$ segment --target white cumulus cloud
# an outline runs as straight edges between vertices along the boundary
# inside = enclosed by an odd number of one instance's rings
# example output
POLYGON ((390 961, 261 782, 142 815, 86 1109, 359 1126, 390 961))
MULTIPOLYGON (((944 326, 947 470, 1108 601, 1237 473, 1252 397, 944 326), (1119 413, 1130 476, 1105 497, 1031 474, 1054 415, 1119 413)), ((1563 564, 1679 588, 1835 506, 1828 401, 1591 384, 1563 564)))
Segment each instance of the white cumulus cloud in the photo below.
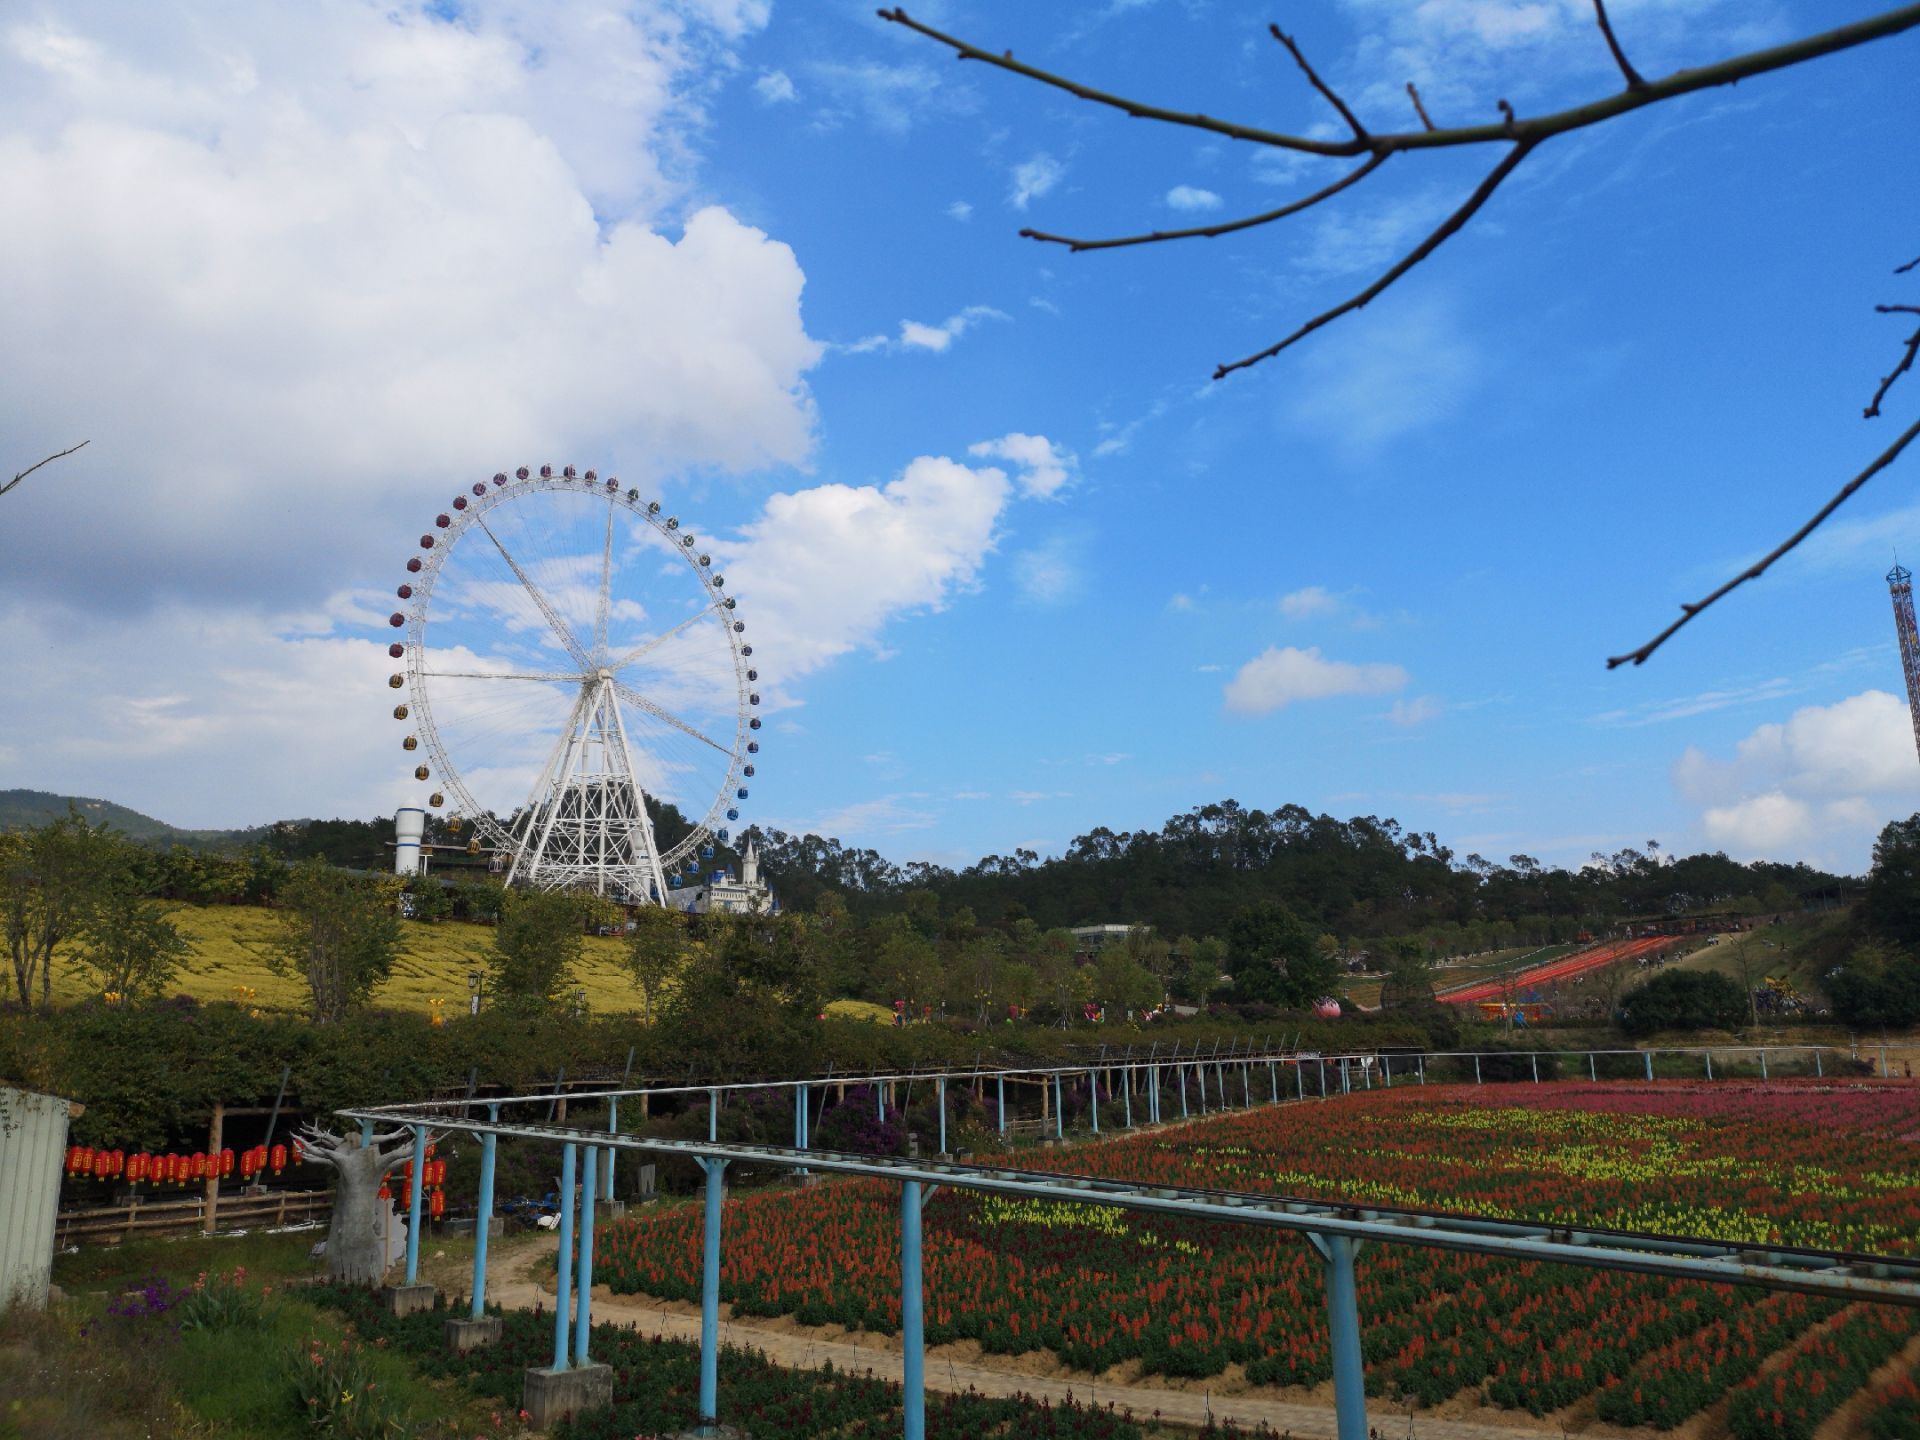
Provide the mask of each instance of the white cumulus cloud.
POLYGON ((1783 722, 1763 723, 1737 744, 1731 758, 1716 758, 1697 747, 1688 747, 1673 766, 1673 782, 1681 797, 1698 808, 1700 828, 1710 842, 1741 858, 1800 860, 1852 870, 1863 869, 1873 837, 1891 819, 1902 818, 1920 806, 1920 769, 1907 705, 1886 691, 1869 690, 1828 705, 1802 706, 1783 722))
POLYGON ((1185 212, 1202 212, 1219 209, 1224 202, 1218 194, 1209 190, 1184 184, 1171 188, 1164 197, 1164 204, 1175 210, 1185 212))
POLYGON ((304 604, 376 563, 457 480, 517 461, 626 459, 622 469, 640 483, 692 465, 750 469, 807 458, 814 425, 804 377, 821 352, 800 321, 801 270, 791 250, 717 206, 670 225, 657 216, 681 191, 682 133, 700 119, 699 90, 714 48, 757 19, 754 7, 639 5, 593 18, 571 7, 445 13, 425 3, 262 3, 199 26, 141 4, 49 8, 0 34, 0 310, 7 317, 8 379, 0 389, 0 431, 39 454, 86 435, 91 481, 22 487, 0 538, 0 575, 49 589, 69 589, 70 569, 45 536, 87 533, 99 605, 145 603, 160 589, 304 604), (299 544, 274 544, 297 515, 299 544))
POLYGON ((1043 436, 1012 432, 997 439, 977 442, 969 447, 969 454, 981 457, 1003 460, 1018 468, 1021 492, 1028 498, 1053 498, 1070 482, 1077 471, 1077 459, 1073 452, 1056 445, 1043 436))
POLYGON ((769 105, 791 102, 797 100, 797 90, 791 78, 783 71, 775 69, 764 72, 755 80, 753 88, 762 102, 769 105))
POLYGON ((1409 678, 1402 667, 1389 663, 1357 663, 1326 659, 1318 648, 1285 647, 1270 647, 1241 666, 1223 690, 1226 708, 1239 714, 1265 714, 1294 702, 1354 694, 1379 694, 1402 688, 1409 678))
POLYGON ((907 611, 937 609, 975 583, 1012 488, 1004 472, 995 467, 974 468, 945 457, 922 456, 884 486, 829 484, 769 497, 761 515, 730 541, 714 546, 725 557, 728 579, 750 608, 776 684, 787 684, 856 647, 875 644, 887 621, 907 611))
POLYGON ((1033 199, 1043 197, 1055 189, 1065 175, 1065 166, 1047 152, 1040 152, 1014 166, 1011 173, 1009 203, 1016 209, 1025 210, 1033 199))

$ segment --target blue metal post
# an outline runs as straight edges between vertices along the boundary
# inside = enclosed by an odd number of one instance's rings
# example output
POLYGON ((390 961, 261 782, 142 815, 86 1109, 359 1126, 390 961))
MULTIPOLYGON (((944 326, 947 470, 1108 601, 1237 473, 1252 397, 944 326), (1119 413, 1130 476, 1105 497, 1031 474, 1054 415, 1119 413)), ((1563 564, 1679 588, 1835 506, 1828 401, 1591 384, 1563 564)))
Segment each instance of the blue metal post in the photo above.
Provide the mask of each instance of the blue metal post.
POLYGON ((1760 1064, 1763 1080, 1768 1079, 1768 1068, 1766 1047, 1762 1046, 1760 1050, 1760 1064))
POLYGON ((1098 1087, 1098 1071, 1091 1068, 1088 1073, 1090 1092, 1090 1106, 1092 1134, 1099 1135, 1099 1119, 1098 1106, 1099 1102, 1098 1087))
MULTIPOLYGON (((497 1137, 490 1133, 483 1136, 475 1237, 475 1252, 470 1314, 473 1319, 483 1318, 486 1280, 486 1266, 490 1223, 493 1210, 497 1137)), ((488 1105, 489 1122, 498 1123, 498 1105, 488 1105)))
POLYGON ((1318 1059, 1317 1062, 1320 1085, 1320 1096, 1324 1099, 1327 1093, 1324 1059, 1318 1059))
MULTIPOLYGON (((603 1163, 603 1198, 611 1203, 614 1198, 614 1168, 616 1148, 610 1145, 605 1148, 603 1163)), ((618 1134, 618 1096, 609 1099, 609 1121, 608 1130, 610 1135, 618 1134)))
POLYGON ((1345 1235, 1312 1236, 1315 1246, 1324 1256, 1336 1410, 1336 1434, 1339 1440, 1366 1440, 1365 1392, 1354 1264, 1355 1240, 1345 1235))
POLYGON ((923 1440, 925 1432, 923 1289, 921 1255, 921 1183, 909 1181, 902 1186, 901 1199, 901 1328, 903 1352, 903 1433, 906 1440, 923 1440))
POLYGON ((717 1419, 717 1337, 720 1260, 720 1241, 722 1198, 721 1181, 727 1161, 706 1158, 700 1162, 706 1172, 704 1221, 699 1406, 699 1420, 710 1425, 717 1419))
POLYGON ((937 1080, 936 1084, 939 1113, 939 1154, 944 1155, 948 1153, 947 1137, 946 1080, 943 1076, 937 1080))
POLYGON ((997 1094, 996 1115, 997 1127, 1000 1134, 1005 1136, 1007 1123, 1006 1115, 1005 1078, 1002 1074, 996 1078, 997 1094))
POLYGON ((1279 1104, 1278 1096, 1277 1064, 1269 1059, 1270 1085, 1271 1092, 1270 1103, 1279 1104))
POLYGON ((1654 1079, 1653 1058, 1653 1052, 1644 1052, 1645 1072, 1646 1079, 1650 1082, 1654 1079))
POLYGON ((1534 1084, 1539 1082, 1538 1057, 1536 1052, 1532 1052, 1530 1056, 1534 1084))
POLYGON ((1123 1121, 1126 1128, 1131 1129, 1133 1125, 1131 1114, 1131 1092, 1133 1075, 1131 1071, 1123 1071, 1122 1089, 1123 1093, 1123 1121))
POLYGON ((1823 1077, 1823 1069, 1822 1054, 1819 1049, 1814 1049, 1814 1056, 1816 1067, 1816 1073, 1817 1077, 1823 1077))
POLYGON ((1597 1082, 1597 1063, 1593 1052, 1589 1052, 1590 1079, 1597 1082))
POLYGON ((576 1279, 573 1365, 583 1367, 589 1364, 590 1298, 592 1279, 593 1236, 596 1182, 597 1147, 582 1146, 582 1162, 583 1166, 576 1279))
POLYGON ((1419 1084, 1425 1085, 1424 1057, 1424 1053, 1418 1057, 1418 1072, 1419 1084))
POLYGON ((410 1286, 416 1283, 417 1278, 426 1140, 426 1127, 416 1125, 414 1129, 414 1138, 408 1204, 408 1228, 405 1261, 405 1284, 410 1286))
POLYGON ((1477 1052, 1474 1056, 1474 1069, 1476 1085, 1482 1084, 1480 1056, 1477 1052))
POLYGON ((573 1255, 574 1201, 577 1145, 569 1143, 563 1146, 561 1189, 561 1213, 557 1240, 555 1336, 552 1368, 556 1370, 568 1369, 568 1335, 573 1255))
POLYGON ((1299 1101, 1304 1102, 1304 1069, 1297 1060, 1294 1065, 1296 1076, 1297 1097, 1299 1101))
POLYGON ((718 1091, 714 1089, 709 1089, 709 1142, 717 1142, 718 1091))
POLYGON ((1054 1111, 1056 1123, 1056 1139, 1064 1139, 1064 1096, 1062 1080, 1060 1073, 1056 1071, 1054 1075, 1055 1101, 1054 1111))
POLYGON ((1185 1066, 1177 1066, 1180 1081, 1181 1111, 1183 1120, 1189 1118, 1189 1112, 1187 1091, 1186 1070, 1185 1066))
POLYGON ((1250 1091, 1250 1064, 1243 1062, 1243 1104, 1249 1108, 1251 1104, 1250 1091))
POLYGON ((1705 1068, 1706 1078, 1710 1080, 1714 1079, 1712 1065, 1711 1054, 1710 1050, 1704 1052, 1705 1060, 1705 1068))
POLYGON ((1342 1082, 1343 1094, 1350 1093, 1351 1088, 1350 1083, 1350 1068, 1343 1058, 1340 1068, 1340 1073, 1342 1082))
POLYGON ((1384 1079, 1386 1088, 1391 1088, 1392 1083, 1391 1070, 1391 1058, 1390 1054, 1385 1054, 1381 1057, 1384 1068, 1384 1079))
POLYGON ((1204 1064, 1197 1064, 1193 1067, 1201 1114, 1208 1114, 1204 1064))

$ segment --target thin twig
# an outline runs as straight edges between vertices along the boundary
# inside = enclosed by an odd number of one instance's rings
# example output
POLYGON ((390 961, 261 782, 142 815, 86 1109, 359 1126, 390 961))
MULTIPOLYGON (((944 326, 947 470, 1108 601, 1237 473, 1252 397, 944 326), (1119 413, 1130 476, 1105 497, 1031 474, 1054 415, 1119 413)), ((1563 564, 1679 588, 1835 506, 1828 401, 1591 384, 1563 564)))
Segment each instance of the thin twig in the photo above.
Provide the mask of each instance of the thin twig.
POLYGON ((1268 28, 1273 37, 1286 48, 1311 85, 1322 94, 1348 124, 1356 140, 1365 142, 1369 134, 1338 94, 1320 78, 1293 39, 1283 32, 1277 24, 1270 24, 1268 28))
POLYGON ((1915 259, 1897 267, 1894 272, 1896 274, 1904 274, 1909 272, 1920 266, 1920 257, 1916 257, 1915 259))
POLYGON ((1018 232, 1022 237, 1066 246, 1072 252, 1119 247, 1187 238, 1210 238, 1269 223, 1318 204, 1350 186, 1384 163, 1392 152, 1370 156, 1364 163, 1338 180, 1307 196, 1270 211, 1214 225, 1173 230, 1160 230, 1138 235, 1099 239, 1082 239, 1026 228, 1018 232))
POLYGON ((34 471, 51 462, 69 455, 86 446, 90 441, 85 439, 74 446, 48 456, 14 476, 4 485, 0 485, 0 495, 4 495, 34 471))
POLYGON ((1418 117, 1421 121, 1425 132, 1433 132, 1437 128, 1425 108, 1414 81, 1407 81, 1406 89, 1418 117))
POLYGON ((1625 80, 1627 87, 1630 91, 1638 91, 1647 88, 1647 83, 1627 58, 1614 33, 1605 5, 1605 0, 1593 0, 1597 21, 1606 43, 1625 80))
POLYGON ((1885 450, 1844 486, 1803 525, 1767 555, 1698 602, 1683 604, 1681 617, 1637 649, 1608 659, 1607 666, 1611 669, 1626 663, 1640 665, 1677 631, 1717 601, 1742 584, 1760 577, 1774 563, 1797 546, 1820 525, 1842 504, 1897 457, 1920 433, 1920 420, 1916 420, 1885 450))
MULTIPOLYGON (((1881 414, 1880 405, 1882 400, 1900 376, 1913 366, 1917 352, 1920 352, 1920 328, 1907 340, 1904 354, 1900 361, 1889 374, 1881 378, 1879 385, 1864 413, 1864 418, 1875 418, 1881 414)), ((1920 306, 1897 304, 1893 305, 1875 305, 1876 313, 1906 313, 1920 315, 1920 306)))
POLYGON ((1313 317, 1280 341, 1254 354, 1217 366, 1212 377, 1217 380, 1234 371, 1254 365, 1277 354, 1338 317, 1364 307, 1452 236, 1479 210, 1533 148, 1532 142, 1517 142, 1483 180, 1465 202, 1403 258, 1362 291, 1313 317))

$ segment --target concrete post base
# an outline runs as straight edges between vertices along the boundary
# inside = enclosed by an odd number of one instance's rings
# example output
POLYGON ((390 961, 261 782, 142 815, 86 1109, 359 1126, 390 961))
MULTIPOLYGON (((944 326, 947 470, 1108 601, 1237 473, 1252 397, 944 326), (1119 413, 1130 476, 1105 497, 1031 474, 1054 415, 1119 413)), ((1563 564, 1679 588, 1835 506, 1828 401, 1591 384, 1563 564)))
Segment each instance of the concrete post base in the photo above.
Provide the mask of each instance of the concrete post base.
POLYGON ((437 1288, 424 1282, 410 1285, 391 1285, 383 1287, 381 1293, 383 1303, 397 1318, 432 1309, 438 1295, 437 1288))
POLYGON ((598 1213, 600 1218, 608 1220, 617 1220, 625 1218, 628 1208, 628 1202, 619 1200, 600 1200, 598 1207, 598 1213))
POLYGON ((613 1372, 609 1365, 594 1363, 562 1370, 550 1368, 529 1368, 524 1373, 522 1409, 527 1412, 529 1425, 535 1429, 546 1429, 558 1421, 588 1411, 608 1408, 612 1405, 613 1372))
POLYGON ((503 1337, 504 1320, 497 1316, 485 1316, 479 1319, 463 1318, 446 1320, 444 1332, 450 1349, 458 1354, 494 1345, 503 1337))

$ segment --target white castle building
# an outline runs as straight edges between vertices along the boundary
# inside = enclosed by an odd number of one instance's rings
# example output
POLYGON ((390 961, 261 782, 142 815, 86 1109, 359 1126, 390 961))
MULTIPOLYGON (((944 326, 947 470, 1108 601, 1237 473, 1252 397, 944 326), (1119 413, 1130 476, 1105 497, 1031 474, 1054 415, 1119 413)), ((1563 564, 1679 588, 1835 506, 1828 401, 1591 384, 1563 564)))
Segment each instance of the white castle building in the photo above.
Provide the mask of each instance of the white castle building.
POLYGON ((760 879, 757 849, 750 839, 742 858, 741 875, 736 880, 725 867, 707 872, 704 884, 679 887, 670 893, 669 906, 691 913, 761 914, 775 908, 771 889, 760 879))

